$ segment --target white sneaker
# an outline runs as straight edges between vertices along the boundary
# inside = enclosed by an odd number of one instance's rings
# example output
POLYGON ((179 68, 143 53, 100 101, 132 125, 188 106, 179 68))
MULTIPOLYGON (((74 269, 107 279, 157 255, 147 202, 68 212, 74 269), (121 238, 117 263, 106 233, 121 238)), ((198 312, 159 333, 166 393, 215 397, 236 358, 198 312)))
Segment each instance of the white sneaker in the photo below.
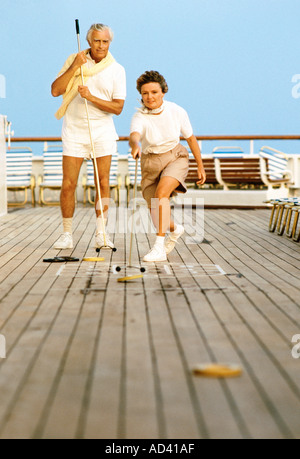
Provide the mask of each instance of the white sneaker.
POLYGON ((155 244, 151 250, 148 254, 144 256, 143 261, 148 262, 157 262, 166 261, 167 259, 166 253, 164 247, 158 246, 160 245, 155 244))
POLYGON ((72 234, 68 232, 64 232, 66 233, 63 233, 54 245, 53 248, 56 249, 72 249, 73 247, 73 241, 72 234))
POLYGON ((181 225, 177 225, 176 230, 177 231, 172 232, 166 237, 165 244, 165 250, 167 255, 173 250, 178 240, 184 233, 184 227, 181 225))
POLYGON ((104 237, 103 232, 97 232, 95 238, 95 248, 106 248, 111 247, 109 248, 114 248, 114 245, 110 238, 109 234, 106 231, 105 236, 105 243, 104 241, 104 237), (106 246, 105 244, 106 241, 106 246))

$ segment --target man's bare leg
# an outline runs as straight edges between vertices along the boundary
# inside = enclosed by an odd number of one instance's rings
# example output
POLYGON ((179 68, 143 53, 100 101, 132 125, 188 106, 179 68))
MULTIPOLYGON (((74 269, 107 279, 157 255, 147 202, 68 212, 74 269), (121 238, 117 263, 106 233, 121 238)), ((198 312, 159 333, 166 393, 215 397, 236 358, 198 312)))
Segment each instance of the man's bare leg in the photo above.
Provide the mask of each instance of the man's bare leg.
POLYGON ((75 192, 81 167, 83 162, 83 158, 78 158, 67 156, 63 156, 63 179, 61 191, 60 200, 61 210, 63 218, 72 218, 74 214, 75 208, 75 192))
MULTIPOLYGON (((97 219, 96 222, 96 247, 101 248, 104 244, 103 230, 106 225, 109 206, 110 195, 109 174, 110 176, 111 158, 112 160, 111 154, 103 157, 97 158, 97 164, 100 187, 101 198, 103 213, 104 220, 102 221, 100 206, 97 189, 96 188, 95 210, 97 219)), ((106 236, 106 245, 112 248, 114 247, 113 243, 110 241, 109 236, 105 230, 106 236)))
POLYGON ((68 249, 73 247, 72 232, 72 221, 75 209, 75 194, 79 173, 83 162, 83 158, 78 158, 67 156, 63 156, 63 179, 60 197, 60 203, 63 220, 63 234, 59 240, 55 243, 54 248, 61 249, 68 249))
MULTIPOLYGON (((104 218, 107 218, 108 210, 109 206, 110 192, 109 180, 111 161, 111 155, 97 158, 97 164, 100 187, 101 199, 102 201, 104 218)), ((100 207, 98 201, 99 199, 97 190, 96 188, 96 192, 95 209, 97 218, 101 216, 100 207)))

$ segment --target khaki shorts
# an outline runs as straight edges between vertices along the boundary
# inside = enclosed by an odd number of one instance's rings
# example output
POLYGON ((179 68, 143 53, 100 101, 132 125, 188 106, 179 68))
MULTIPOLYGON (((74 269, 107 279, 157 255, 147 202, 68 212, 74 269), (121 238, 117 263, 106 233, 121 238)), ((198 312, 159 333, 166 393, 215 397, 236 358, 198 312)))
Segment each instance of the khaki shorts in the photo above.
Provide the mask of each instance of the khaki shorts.
POLYGON ((175 148, 165 153, 158 154, 152 153, 146 154, 142 154, 141 161, 141 166, 142 178, 141 182, 142 194, 148 205, 150 208, 151 199, 155 197, 156 189, 161 178, 167 176, 177 179, 180 183, 176 189, 174 195, 177 192, 185 193, 187 189, 185 184, 185 180, 189 169, 189 155, 187 149, 179 143, 175 148))

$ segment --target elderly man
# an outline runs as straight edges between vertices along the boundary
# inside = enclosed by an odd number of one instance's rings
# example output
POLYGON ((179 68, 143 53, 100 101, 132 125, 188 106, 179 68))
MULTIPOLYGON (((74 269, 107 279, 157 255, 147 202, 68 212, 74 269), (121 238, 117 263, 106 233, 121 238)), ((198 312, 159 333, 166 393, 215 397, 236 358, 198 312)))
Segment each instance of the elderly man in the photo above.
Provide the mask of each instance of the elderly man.
POLYGON ((124 67, 117 63, 109 51, 110 44, 113 38, 113 32, 108 26, 101 24, 93 24, 88 31, 86 38, 91 48, 70 56, 65 63, 56 80, 52 83, 51 92, 54 97, 63 96, 63 103, 55 115, 59 119, 64 116, 62 131, 63 155, 63 180, 60 201, 63 223, 63 233, 53 247, 57 249, 66 249, 73 248, 72 227, 72 220, 75 208, 75 191, 79 174, 84 158, 91 158, 91 146, 86 108, 84 99, 87 100, 90 124, 98 170, 104 218, 103 222, 100 213, 97 192, 95 201, 96 219, 96 228, 95 247, 100 248, 104 246, 104 240, 109 247, 114 247, 109 235, 105 230, 105 239, 103 231, 107 222, 108 203, 110 194, 109 179, 111 156, 116 150, 118 136, 116 132, 113 120, 113 115, 121 115, 126 95, 126 79, 124 67), (81 82, 81 66, 83 71, 84 86, 81 82))

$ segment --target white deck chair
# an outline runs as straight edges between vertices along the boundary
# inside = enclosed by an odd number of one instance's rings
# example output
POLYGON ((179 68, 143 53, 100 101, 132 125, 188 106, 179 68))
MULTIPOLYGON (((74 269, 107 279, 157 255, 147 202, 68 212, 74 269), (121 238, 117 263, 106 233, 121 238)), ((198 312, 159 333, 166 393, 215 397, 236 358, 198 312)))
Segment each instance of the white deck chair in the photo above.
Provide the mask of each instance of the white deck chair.
POLYGON ((55 201, 51 200, 47 200, 45 197, 45 190, 59 191, 61 190, 63 174, 62 171, 62 145, 53 145, 49 146, 46 146, 43 152, 43 175, 38 177, 39 197, 39 205, 60 205, 59 198, 55 201))
POLYGON ((24 192, 24 198, 22 202, 8 202, 8 206, 24 206, 28 200, 28 190, 31 190, 31 200, 32 206, 35 206, 35 189, 36 183, 34 175, 32 173, 32 152, 31 148, 24 146, 12 147, 6 150, 6 177, 7 189, 8 191, 17 192, 19 191, 24 192))

